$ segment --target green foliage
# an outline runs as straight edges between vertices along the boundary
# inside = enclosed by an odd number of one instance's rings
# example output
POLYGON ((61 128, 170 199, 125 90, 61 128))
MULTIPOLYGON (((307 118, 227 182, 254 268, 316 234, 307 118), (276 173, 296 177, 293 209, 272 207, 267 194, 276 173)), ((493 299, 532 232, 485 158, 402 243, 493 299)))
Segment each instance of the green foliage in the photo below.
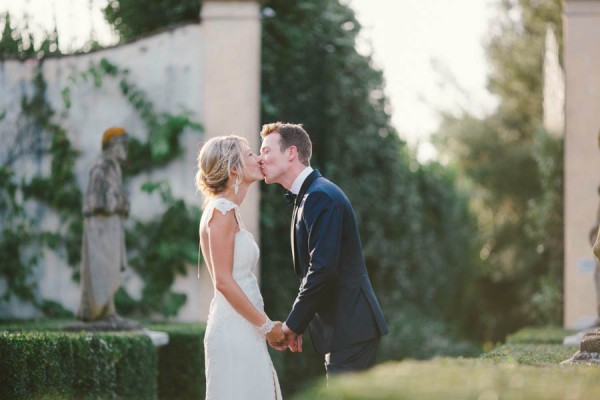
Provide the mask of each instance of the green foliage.
POLYGON ((0 334, 0 369, 7 372, 0 375, 0 397, 15 399, 57 398, 61 399, 74 398, 88 399, 97 398, 138 398, 151 399, 156 398, 156 385, 157 355, 149 338, 143 334, 70 334, 54 332, 44 332, 10 333, 5 331, 0 334))
POLYGON ((470 204, 477 216, 481 240, 479 251, 482 267, 479 282, 481 296, 477 311, 482 317, 480 330, 483 338, 495 341, 527 324, 558 324, 562 322, 563 212, 562 139, 554 138, 542 130, 542 71, 545 35, 547 24, 553 25, 560 42, 562 35, 560 0, 517 0, 498 2, 498 14, 487 48, 488 60, 492 66, 487 88, 499 99, 498 109, 483 118, 478 118, 465 111, 459 116, 445 113, 435 141, 442 157, 457 169, 462 182, 472 193, 470 204))
POLYGON ((386 399, 411 400, 439 399, 460 400, 469 399, 554 400, 561 400, 567 398, 580 400, 596 398, 600 390, 599 372, 597 368, 584 366, 542 368, 511 363, 494 364, 486 360, 467 360, 441 359, 436 361, 388 363, 366 372, 354 375, 344 375, 332 380, 327 389, 324 381, 295 397, 294 400, 331 399, 342 400, 386 399))
POLYGON ((0 275, 6 280, 7 288, 2 295, 2 300, 8 300, 13 296, 25 300, 34 301, 36 285, 32 275, 38 258, 35 255, 29 256, 26 253, 24 244, 31 244, 33 239, 28 227, 24 225, 15 226, 11 220, 9 225, 3 225, 0 234, 0 275))
POLYGON ((67 132, 55 122, 55 113, 46 99, 46 84, 39 66, 35 71, 33 79, 33 91, 30 97, 24 96, 21 100, 21 118, 13 145, 8 150, 2 160, 0 184, 2 191, 2 202, 6 206, 0 216, 3 228, 0 234, 0 249, 4 250, 0 258, 6 258, 0 265, 0 273, 9 283, 4 299, 12 295, 41 307, 42 303, 35 294, 36 284, 31 275, 39 261, 40 252, 33 250, 47 246, 57 251, 72 254, 71 248, 74 236, 81 237, 81 233, 78 213, 73 212, 81 208, 81 192, 78 187, 73 169, 78 154, 73 148, 67 137, 67 132), (35 175, 29 180, 16 181, 15 166, 19 160, 34 156, 40 157, 49 157, 50 170, 48 175, 35 175), (38 205, 53 209, 58 213, 61 224, 56 232, 43 231, 35 221, 33 212, 25 207, 25 201, 35 201, 38 205))
MULTIPOLYGON (((205 393, 204 354, 203 340, 205 331, 205 323, 142 323, 146 328, 155 331, 166 332, 169 336, 169 343, 159 348, 157 362, 147 363, 144 367, 149 371, 153 368, 158 368, 154 372, 148 372, 147 376, 151 377, 156 376, 156 381, 149 384, 155 385, 159 399, 178 400, 203 398, 205 393)), ((80 336, 72 334, 67 335, 58 333, 65 324, 72 323, 74 319, 43 319, 41 320, 24 320, 0 321, 0 331, 6 335, 10 332, 14 335, 50 335, 68 342, 79 340, 80 336)), ((55 397, 60 398, 80 398, 71 394, 73 382, 69 381, 65 386, 65 395, 55 397)), ((119 394, 118 398, 148 398, 143 396, 146 391, 140 391, 140 395, 127 396, 119 394)), ((116 334, 120 337, 132 338, 138 341, 141 336, 128 334, 116 334)), ((137 364, 125 365, 121 361, 120 368, 134 369, 138 368, 137 364)), ((137 362, 138 355, 131 354, 127 362, 137 362)), ((14 349, 15 353, 19 353, 18 349, 22 343, 16 343, 14 349)), ((0 342, 0 358, 5 355, 0 342)), ((132 351, 136 347, 136 343, 132 343, 128 346, 132 351)), ((156 354, 156 348, 144 349, 156 354)), ((85 363, 89 355, 83 354, 85 363)), ((25 375, 18 379, 28 379, 25 375)), ((101 395, 102 399, 111 396, 101 395)), ((126 381, 123 386, 131 385, 126 381)), ((64 358, 59 358, 57 362, 61 362, 64 358)), ((124 375, 122 379, 127 379, 128 375, 124 375)), ((112 358, 118 358, 118 353, 112 358)), ((0 367, 4 366, 0 360, 0 367)), ((0 383, 4 382, 0 376, 0 383)), ((0 394, 4 393, 0 387, 0 394)), ((105 337, 106 333, 99 336, 105 337)))
POLYGON ((2 17, 2 21, 4 25, 2 35, 0 41, 0 55, 1 59, 5 59, 13 56, 19 54, 19 47, 23 50, 23 39, 20 33, 16 33, 17 38, 13 37, 14 28, 11 23, 10 13, 5 13, 2 17))
POLYGON ((576 350, 572 347, 568 347, 561 344, 506 344, 496 348, 492 351, 483 355, 482 358, 486 360, 491 360, 495 362, 510 362, 524 365, 543 366, 551 366, 556 365, 565 360, 569 359, 576 350))
POLYGON ((71 105, 71 87, 81 83, 91 81, 97 89, 101 87, 105 77, 119 80, 119 85, 122 95, 126 98, 142 119, 149 133, 147 142, 142 142, 134 137, 130 138, 128 152, 129 161, 125 170, 126 175, 131 176, 157 168, 163 167, 181 155, 182 151, 179 142, 179 138, 186 128, 201 132, 202 126, 191 119, 191 112, 186 110, 178 114, 162 113, 157 112, 153 103, 139 86, 129 80, 129 71, 118 67, 103 57, 97 65, 92 65, 80 73, 69 77, 69 85, 63 89, 62 96, 65 106, 68 110, 71 105))
POLYGON ((201 2, 197 0, 160 0, 149 3, 143 0, 110 0, 107 5, 103 10, 105 18, 118 33, 120 37, 123 41, 134 39, 166 27, 170 27, 179 23, 190 22, 198 22, 200 17, 200 10, 201 2))
POLYGON ((159 348, 158 363, 158 399, 175 400, 200 399, 205 397, 204 349, 203 342, 205 330, 205 324, 152 324, 148 327, 153 330, 165 332, 169 335, 169 344, 159 348))
POLYGON ((532 297, 532 309, 530 314, 533 322, 540 324, 548 323, 561 324, 563 316, 563 299, 564 221, 563 214, 564 206, 563 169, 564 140, 550 135, 544 130, 539 130, 534 137, 533 148, 533 155, 536 161, 541 183, 542 191, 541 195, 531 200, 526 214, 527 226, 527 233, 538 245, 536 250, 540 257, 543 271, 537 279, 536 290, 532 297))
POLYGON ((524 328, 506 337, 506 343, 511 344, 562 344, 564 337, 574 334, 575 331, 565 329, 555 326, 548 326, 544 327, 530 327, 524 328))
POLYGON ((51 300, 44 300, 39 307, 43 314, 48 318, 58 318, 63 319, 70 318, 74 318, 74 314, 68 310, 59 303, 51 300))
POLYGON ((49 176, 36 176, 28 183, 23 186, 23 191, 26 199, 32 197, 44 203, 64 215, 70 214, 72 209, 81 210, 81 198, 82 194, 78 187, 74 171, 75 162, 78 155, 68 138, 66 130, 56 123, 53 118, 55 113, 46 98, 46 84, 41 69, 36 69, 33 81, 34 93, 30 99, 23 97, 21 103, 22 113, 31 119, 33 123, 39 126, 50 139, 50 145, 47 152, 52 156, 49 176))
MULTIPOLYGON (((426 357, 458 350, 472 351, 472 347, 456 343, 453 338, 463 337, 478 315, 472 313, 474 296, 473 276, 477 261, 475 224, 468 212, 466 197, 457 192, 454 175, 436 164, 422 166, 417 163, 391 125, 382 73, 372 67, 371 59, 356 53, 355 44, 360 27, 351 9, 335 0, 322 1, 308 0, 294 2, 271 0, 263 4, 274 10, 276 17, 263 19, 262 46, 262 122, 285 121, 303 123, 313 142, 313 157, 311 163, 346 192, 356 211, 367 266, 376 292, 392 329, 384 345, 387 358, 402 358, 414 353, 408 343, 426 343, 428 329, 433 325, 441 340, 432 340, 421 356, 426 357), (422 316, 420 320, 405 330, 403 325, 414 315, 422 316)), ((297 291, 298 283, 292 268, 289 246, 289 220, 291 213, 282 197, 283 191, 278 185, 262 186, 261 224, 262 285, 267 311, 272 318, 285 319, 297 291)), ((323 375, 322 360, 289 354, 274 355, 282 386, 292 392, 305 379, 323 375)))
POLYGON ((502 133, 506 142, 528 142, 541 124, 542 110, 543 75, 542 71, 546 29, 549 23, 553 28, 560 46, 562 48, 562 5, 560 0, 498 0, 497 15, 494 22, 491 39, 486 47, 487 57, 491 67, 488 79, 488 89, 494 94, 498 96, 500 101, 497 116, 501 118, 502 133))
POLYGON ((149 315, 157 311, 167 317, 175 316, 187 300, 185 294, 171 292, 170 289, 177 275, 187 275, 187 264, 198 264, 198 229, 200 218, 200 210, 196 207, 190 207, 182 200, 173 198, 167 183, 160 183, 147 183, 141 188, 149 193, 159 191, 165 210, 162 214, 149 221, 135 221, 132 229, 127 230, 127 239, 130 265, 145 282, 141 300, 137 302, 126 296, 117 298, 117 307, 122 301, 127 314, 149 315))
MULTIPOLYGON (((7 300, 12 295, 32 303, 49 315, 64 316, 64 311, 36 296, 36 286, 31 274, 39 262, 40 249, 46 246, 64 255, 69 265, 74 268, 73 277, 78 280, 82 231, 81 201, 82 195, 75 178, 74 169, 78 154, 73 148, 65 129, 56 122, 55 113, 46 98, 46 85, 40 68, 36 69, 33 81, 34 90, 31 97, 24 97, 21 102, 21 125, 17 131, 15 143, 33 143, 9 149, 0 171, 0 201, 4 206, 0 218, 3 222, 0 232, 0 250, 5 250, 0 257, 0 275, 7 280, 8 289, 2 299, 7 300), (57 232, 43 231, 33 223, 32 211, 26 211, 21 198, 33 201, 58 213, 61 223, 57 232), (14 176, 14 164, 27 157, 38 159, 50 157, 50 170, 48 175, 34 175, 29 181, 17 182, 14 176)), ((166 212, 151 221, 135 221, 127 236, 132 245, 129 249, 133 258, 131 264, 146 282, 141 301, 134 300, 122 289, 116 296, 117 305, 123 307, 126 314, 148 315, 155 312, 168 316, 173 316, 186 301, 185 295, 169 291, 176 274, 186 274, 185 262, 197 264, 197 227, 200 213, 198 207, 189 207, 181 200, 173 197, 167 184, 162 182, 160 189, 166 212)), ((144 142, 134 138, 130 141, 129 162, 124 173, 130 176, 168 165, 183 152, 178 139, 186 129, 200 131, 203 127, 191 119, 191 113, 187 111, 177 114, 158 112, 143 90, 128 79, 129 72, 102 58, 97 65, 91 65, 87 70, 69 77, 69 82, 62 92, 65 108, 71 108, 71 87, 90 81, 99 90, 105 78, 118 79, 121 92, 139 114, 148 129, 148 140, 144 142)), ((147 192, 151 193, 155 188, 149 183, 147 192)))
POLYGON ((7 12, 0 16, 0 25, 4 25, 0 38, 0 60, 11 59, 18 59, 22 60, 30 58, 39 58, 61 54, 58 47, 58 36, 56 28, 51 32, 45 34, 43 39, 35 49, 34 35, 27 25, 19 27, 15 26, 11 20, 10 14, 7 12))
POLYGON ((6 280, 8 290, 3 293, 2 300, 9 300, 11 296, 31 301, 35 300, 35 282, 32 278, 32 273, 38 258, 34 255, 28 255, 26 251, 26 245, 34 242, 36 237, 32 232, 31 221, 27 217, 24 207, 17 199, 19 188, 18 184, 14 181, 14 172, 6 166, 1 166, 0 171, 0 218, 2 222, 0 230, 0 273, 6 280))
POLYGON ((378 355, 378 361, 396 360, 405 358, 418 359, 428 359, 433 357, 468 356, 472 357, 480 354, 480 350, 471 342, 456 338, 454 333, 450 331, 443 320, 438 320, 426 315, 417 309, 404 309, 402 313, 389 321, 388 326, 392 334, 383 337, 378 355))

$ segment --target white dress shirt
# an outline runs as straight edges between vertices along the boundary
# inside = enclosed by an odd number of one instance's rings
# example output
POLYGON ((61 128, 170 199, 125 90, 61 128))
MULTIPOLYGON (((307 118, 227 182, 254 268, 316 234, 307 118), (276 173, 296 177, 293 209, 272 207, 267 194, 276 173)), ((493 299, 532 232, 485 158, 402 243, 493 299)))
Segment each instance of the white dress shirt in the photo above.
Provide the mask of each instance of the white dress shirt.
POLYGON ((313 170, 312 166, 307 166, 296 178, 293 183, 289 191, 296 195, 298 194, 301 188, 303 183, 313 170))

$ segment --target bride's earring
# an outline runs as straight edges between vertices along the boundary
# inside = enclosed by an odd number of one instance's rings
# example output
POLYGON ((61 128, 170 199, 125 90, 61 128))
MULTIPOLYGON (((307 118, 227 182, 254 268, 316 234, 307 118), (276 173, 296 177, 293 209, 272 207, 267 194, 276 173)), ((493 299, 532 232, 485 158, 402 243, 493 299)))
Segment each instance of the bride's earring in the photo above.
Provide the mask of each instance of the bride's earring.
POLYGON ((233 185, 234 192, 237 196, 237 194, 239 190, 239 186, 240 182, 239 178, 240 177, 236 178, 236 180, 233 185))

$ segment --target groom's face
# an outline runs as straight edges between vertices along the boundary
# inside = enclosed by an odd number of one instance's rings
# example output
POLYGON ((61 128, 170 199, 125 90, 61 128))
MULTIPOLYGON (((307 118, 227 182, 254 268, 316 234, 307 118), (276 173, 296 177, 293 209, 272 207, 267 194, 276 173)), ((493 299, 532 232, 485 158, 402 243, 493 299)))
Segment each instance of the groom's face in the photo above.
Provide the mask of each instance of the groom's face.
POLYGON ((280 144, 280 133, 271 133, 263 139, 261 147, 261 169, 267 184, 276 183, 281 183, 281 179, 287 170, 288 166, 289 166, 288 159, 285 154, 285 149, 282 151, 280 144))

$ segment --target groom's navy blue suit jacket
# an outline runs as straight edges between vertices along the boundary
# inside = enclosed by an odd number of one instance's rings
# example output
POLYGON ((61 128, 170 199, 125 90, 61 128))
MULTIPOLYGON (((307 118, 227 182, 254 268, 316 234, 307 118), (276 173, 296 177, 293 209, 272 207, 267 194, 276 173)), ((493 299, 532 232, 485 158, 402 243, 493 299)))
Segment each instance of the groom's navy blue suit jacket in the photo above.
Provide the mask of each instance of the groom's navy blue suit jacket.
POLYGON ((366 270, 355 214, 349 200, 341 189, 314 170, 305 180, 295 202, 291 228, 292 250, 295 272, 301 280, 299 292, 286 322, 287 326, 293 331, 301 335, 308 326, 315 350, 320 354, 325 354, 342 348, 348 345, 386 334, 388 331, 381 308, 376 297, 366 270))

